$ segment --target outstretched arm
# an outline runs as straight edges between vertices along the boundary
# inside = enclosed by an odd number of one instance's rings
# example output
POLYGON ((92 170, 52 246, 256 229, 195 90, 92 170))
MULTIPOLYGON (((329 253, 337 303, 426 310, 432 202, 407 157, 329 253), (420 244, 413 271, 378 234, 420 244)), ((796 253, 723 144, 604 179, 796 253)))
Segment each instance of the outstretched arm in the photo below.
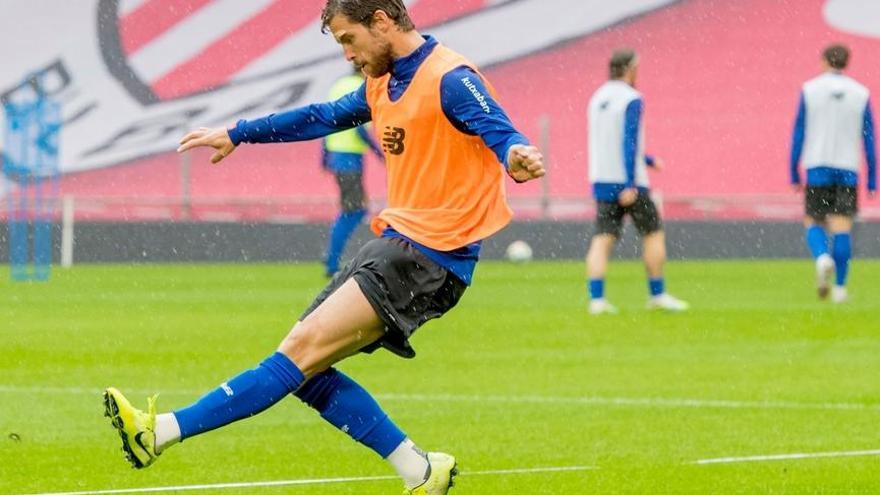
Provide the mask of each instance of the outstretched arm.
POLYGON ((508 174, 517 182, 523 182, 541 177, 545 174, 543 163, 543 157, 536 147, 530 145, 528 139, 516 130, 505 112, 491 95, 481 77, 469 67, 461 66, 444 75, 441 84, 441 104, 444 113, 452 125, 465 134, 480 136, 483 141, 496 155, 500 163, 506 166, 508 174))
POLYGON ((213 147, 216 151, 210 160, 215 164, 229 155, 239 143, 263 143, 301 141, 319 138, 343 130, 359 126, 371 120, 370 111, 366 101, 365 86, 362 85, 358 90, 342 97, 336 101, 305 106, 279 114, 273 114, 253 120, 241 120, 232 128, 200 128, 189 133, 181 139, 178 152, 183 152, 196 147, 213 147))
POLYGON ((876 193, 877 171, 874 126, 870 102, 866 106, 864 111, 863 134, 863 139, 867 164, 868 168, 867 175, 867 187, 869 196, 873 197, 876 193))
POLYGON ((793 132, 791 153, 790 160, 790 182, 796 188, 800 188, 801 181, 798 167, 801 157, 803 146, 805 133, 806 111, 805 100, 803 94, 801 94, 793 132))

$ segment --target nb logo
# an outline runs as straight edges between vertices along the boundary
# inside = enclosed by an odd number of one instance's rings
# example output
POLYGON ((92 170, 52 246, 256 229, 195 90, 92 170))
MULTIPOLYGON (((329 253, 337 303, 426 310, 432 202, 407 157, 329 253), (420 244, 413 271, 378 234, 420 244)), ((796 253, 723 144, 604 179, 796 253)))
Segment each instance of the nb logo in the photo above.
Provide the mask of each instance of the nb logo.
POLYGON ((230 388, 226 382, 225 382, 220 385, 220 387, 224 392, 227 396, 232 397, 234 394, 234 392, 231 387, 230 388))
POLYGON ((385 127, 385 131, 383 133, 382 145, 384 150, 389 153, 395 155, 400 155, 405 151, 404 141, 406 134, 405 129, 396 127, 385 127))

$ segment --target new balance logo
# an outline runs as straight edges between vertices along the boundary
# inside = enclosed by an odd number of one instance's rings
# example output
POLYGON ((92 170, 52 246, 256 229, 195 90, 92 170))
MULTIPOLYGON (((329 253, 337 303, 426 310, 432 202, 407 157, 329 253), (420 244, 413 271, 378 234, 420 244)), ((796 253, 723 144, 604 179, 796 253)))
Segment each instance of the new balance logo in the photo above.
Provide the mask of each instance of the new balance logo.
POLYGON ((234 394, 233 390, 228 386, 229 385, 225 382, 220 385, 221 389, 225 392, 227 396, 232 397, 234 394))
POLYGON ((404 141, 406 134, 405 129, 396 127, 385 127, 385 131, 383 133, 382 145, 384 150, 388 153, 395 155, 400 155, 405 151, 404 141))

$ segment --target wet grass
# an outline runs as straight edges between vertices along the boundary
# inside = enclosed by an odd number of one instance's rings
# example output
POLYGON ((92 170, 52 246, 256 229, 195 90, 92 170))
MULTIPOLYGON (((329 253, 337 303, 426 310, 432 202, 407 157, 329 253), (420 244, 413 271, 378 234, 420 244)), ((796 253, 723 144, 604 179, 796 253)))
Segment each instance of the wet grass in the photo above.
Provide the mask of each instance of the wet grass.
MULTIPOLYGON (((422 328, 412 340, 419 357, 409 362, 383 352, 349 359, 340 367, 375 394, 387 411, 423 448, 454 452, 464 472, 452 494, 671 493, 876 493, 880 475, 880 456, 836 457, 699 465, 700 459, 777 454, 880 450, 880 261, 857 260, 852 268, 851 303, 839 306, 815 301, 809 261, 680 262, 668 266, 668 289, 694 306, 685 314, 650 313, 643 309, 647 290, 642 268, 634 263, 614 263, 608 281, 608 295, 623 310, 618 316, 588 317, 582 267, 579 263, 480 264, 474 285, 451 314, 422 328), (487 470, 591 466, 592 470, 480 475, 487 470)), ((269 354, 324 282, 318 265, 102 265, 54 271, 50 283, 11 283, 5 270, 0 275, 0 494, 26 494, 262 481, 393 475, 381 459, 348 439, 295 400, 286 400, 264 414, 177 445, 146 471, 132 471, 123 460, 117 437, 102 414, 100 390, 113 384, 141 402, 149 392, 160 392, 160 410, 180 407, 269 354)), ((397 480, 379 480, 328 484, 225 488, 223 494, 380 494, 401 492, 397 480)))

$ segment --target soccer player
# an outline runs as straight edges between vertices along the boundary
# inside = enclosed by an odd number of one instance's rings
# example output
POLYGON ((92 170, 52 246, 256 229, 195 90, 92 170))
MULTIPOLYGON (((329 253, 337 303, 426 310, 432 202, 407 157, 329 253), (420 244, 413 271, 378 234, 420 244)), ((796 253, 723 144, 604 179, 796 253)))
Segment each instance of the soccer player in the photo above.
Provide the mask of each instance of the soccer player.
POLYGON ((383 348, 408 359, 416 355, 408 340, 419 326, 453 308, 471 282, 482 240, 506 226, 512 215, 504 196, 504 172, 520 183, 544 176, 543 157, 512 125, 494 97, 494 90, 471 62, 429 36, 417 33, 401 0, 328 0, 322 12, 322 26, 341 44, 347 60, 368 76, 358 89, 333 102, 312 105, 250 121, 240 121, 232 128, 200 128, 181 139, 180 153, 199 146, 215 148, 211 161, 217 163, 243 143, 266 143, 317 138, 372 121, 381 136, 388 174, 388 205, 370 224, 377 237, 366 244, 344 270, 338 272, 281 342, 279 348, 256 367, 235 376, 188 407, 157 416, 154 398, 149 400, 147 412, 135 409, 116 388, 105 391, 105 408, 120 436, 129 461, 139 469, 150 465, 169 446, 258 413, 292 394, 319 412, 323 418, 388 461, 404 481, 406 494, 446 494, 456 472, 454 456, 442 453, 424 453, 395 425, 366 390, 332 366, 352 354, 383 348))
MULTIPOLYGON (((366 125, 357 127, 329 135, 323 140, 322 153, 323 166, 334 175, 340 192, 340 203, 341 211, 335 220, 330 232, 327 253, 325 259, 325 273, 329 278, 339 270, 340 259, 350 238, 367 213, 363 181, 363 160, 365 152, 370 148, 381 160, 382 151, 371 136, 366 125)), ((342 77, 332 86, 329 95, 330 100, 336 100, 356 90, 364 83, 363 73, 357 70, 350 74, 342 77)))
POLYGON ((870 197, 874 196, 876 189, 876 159, 874 137, 874 128, 868 88, 842 73, 848 65, 850 54, 848 48, 839 44, 832 44, 823 51, 822 60, 823 74, 804 83, 794 128, 790 164, 791 183, 796 192, 803 189, 798 167, 801 160, 806 170, 805 215, 805 241, 815 261, 818 295, 821 300, 828 297, 832 273, 835 277, 834 286, 830 289, 832 302, 843 303, 848 299, 846 284, 852 247, 851 233, 854 217, 857 212, 857 191, 860 156, 859 146, 863 145, 868 168, 867 189, 870 197), (828 238, 829 232, 832 238, 830 252, 828 238))
POLYGON ((663 269, 666 256, 665 239, 658 211, 649 194, 646 166, 662 169, 662 162, 644 154, 643 107, 641 94, 635 89, 638 71, 638 57, 633 50, 619 50, 614 52, 610 60, 610 79, 594 93, 589 104, 589 176, 597 206, 597 226, 586 258, 589 298, 589 312, 593 314, 616 313, 618 309, 605 298, 605 276, 610 255, 621 233, 624 216, 630 215, 642 239, 644 260, 648 275, 650 296, 647 308, 674 311, 687 310, 688 304, 665 292, 663 269))

